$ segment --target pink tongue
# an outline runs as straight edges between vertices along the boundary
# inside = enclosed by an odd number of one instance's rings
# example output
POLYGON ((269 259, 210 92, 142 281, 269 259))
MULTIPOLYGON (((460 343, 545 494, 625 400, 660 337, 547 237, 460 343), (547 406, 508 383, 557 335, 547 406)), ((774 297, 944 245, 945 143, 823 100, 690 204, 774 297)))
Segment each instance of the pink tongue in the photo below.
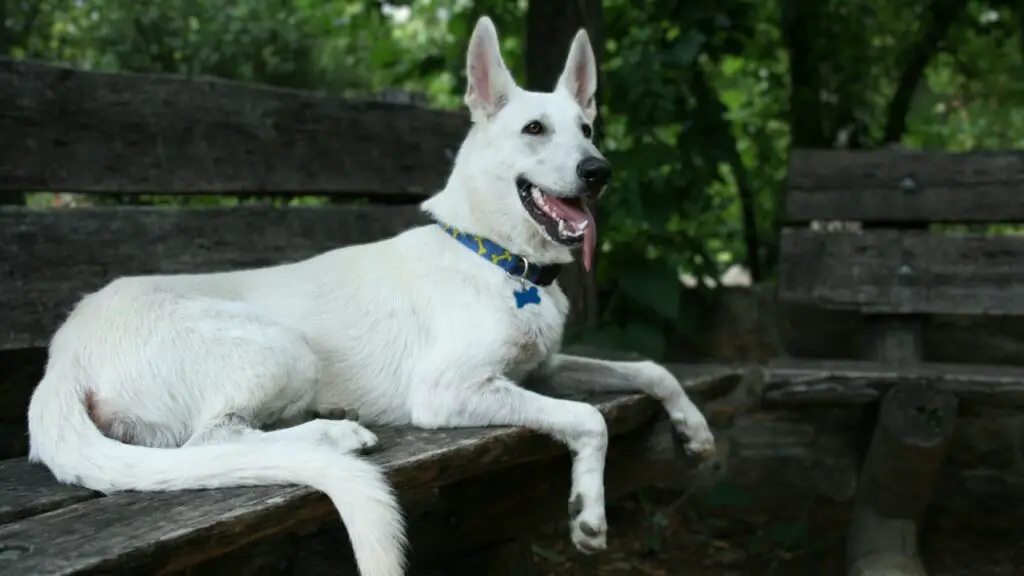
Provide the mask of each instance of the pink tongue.
POLYGON ((583 248, 584 265, 586 270, 590 270, 596 245, 596 222, 588 207, 584 203, 584 208, 580 210, 549 195, 546 199, 548 206, 556 216, 571 223, 578 229, 585 224, 583 248))

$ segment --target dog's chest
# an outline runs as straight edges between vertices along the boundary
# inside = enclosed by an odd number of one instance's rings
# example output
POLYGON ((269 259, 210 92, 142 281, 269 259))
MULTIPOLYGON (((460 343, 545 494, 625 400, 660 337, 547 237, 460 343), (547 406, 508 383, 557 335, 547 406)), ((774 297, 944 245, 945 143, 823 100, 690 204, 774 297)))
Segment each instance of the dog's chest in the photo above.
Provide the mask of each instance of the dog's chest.
POLYGON ((550 355, 558 351, 561 344, 568 307, 568 301, 557 285, 538 289, 539 302, 530 302, 519 307, 510 292, 510 304, 507 309, 507 331, 505 335, 506 348, 505 353, 505 375, 514 380, 521 379, 534 370, 550 355))

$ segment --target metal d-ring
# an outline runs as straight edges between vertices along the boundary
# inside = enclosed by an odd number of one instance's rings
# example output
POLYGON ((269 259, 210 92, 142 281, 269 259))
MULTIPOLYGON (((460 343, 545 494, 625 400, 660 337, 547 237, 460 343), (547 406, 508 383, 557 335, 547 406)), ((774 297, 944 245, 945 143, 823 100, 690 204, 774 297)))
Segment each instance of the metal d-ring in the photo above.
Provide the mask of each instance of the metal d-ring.
POLYGON ((521 276, 517 277, 513 276, 507 269, 505 274, 511 279, 518 282, 520 286, 520 289, 525 290, 526 288, 526 281, 525 279, 528 273, 529 267, 530 265, 528 260, 524 257, 520 257, 524 264, 524 269, 521 276))

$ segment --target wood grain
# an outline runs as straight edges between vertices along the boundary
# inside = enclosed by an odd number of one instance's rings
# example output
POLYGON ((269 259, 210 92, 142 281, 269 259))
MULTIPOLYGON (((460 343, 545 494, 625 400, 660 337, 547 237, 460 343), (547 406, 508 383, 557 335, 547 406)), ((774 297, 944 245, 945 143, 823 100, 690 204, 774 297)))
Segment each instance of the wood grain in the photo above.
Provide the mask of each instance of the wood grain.
POLYGON ((0 58, 0 140, 6 144, 0 159, 0 190, 33 191, 147 193, 287 193, 381 195, 427 195, 443 187, 457 149, 469 126, 468 114, 376 101, 353 101, 317 94, 214 79, 188 79, 183 76, 99 73, 39 63, 0 58))
POLYGON ((769 379, 763 401, 765 406, 773 408, 811 409, 872 404, 876 402, 889 390, 902 383, 927 382, 937 390, 954 393, 961 406, 1002 408, 1024 408, 1024 368, 993 365, 925 363, 908 366, 901 366, 886 362, 842 361, 781 360, 772 363, 767 369, 769 379))
POLYGON ((952 393, 938 389, 926 381, 902 383, 885 393, 879 407, 878 419, 862 469, 858 495, 859 503, 870 507, 882 517, 918 520, 930 498, 930 487, 942 463, 958 415, 958 401, 952 393))
POLYGON ((954 153, 934 151, 925 152, 889 149, 873 150, 798 150, 791 152, 786 209, 786 222, 802 223, 814 220, 828 220, 895 223, 945 221, 950 222, 1003 222, 1024 220, 1024 195, 1019 193, 1024 184, 1024 153, 1014 151, 954 153))
POLYGON ((96 497, 97 493, 78 486, 57 484, 48 470, 44 467, 28 463, 25 458, 0 460, 0 524, 4 524, 18 519, 33 516, 96 497))
POLYGON ((864 313, 901 314, 1024 314, 1024 299, 1019 296, 1024 283, 1024 236, 955 235, 915 231, 875 230, 860 232, 816 232, 806 229, 786 229, 782 233, 778 297, 786 301, 817 305, 828 308, 857 310, 864 313))
POLYGON ((365 206, 295 207, 247 206, 228 208, 163 208, 149 207, 81 208, 62 210, 35 210, 24 208, 0 208, 0 349, 46 346, 54 330, 82 295, 98 289, 119 276, 158 273, 195 273, 242 269, 299 260, 339 247, 381 239, 428 221, 414 206, 365 206))
MULTIPOLYGON (((292 531, 333 518, 336 513, 325 496, 310 489, 295 487, 263 487, 148 494, 124 493, 85 501, 37 516, 17 520, 0 527, 0 547, 8 548, 0 569, 5 574, 16 575, 104 573, 112 569, 164 573, 197 564, 255 540, 292 531)), ((565 453, 564 447, 539 434, 517 428, 495 428, 428 431, 395 428, 378 430, 382 445, 380 451, 368 457, 388 470, 389 478, 401 492, 447 485, 494 470, 565 453)), ((619 436, 638 429, 663 416, 660 405, 644 395, 589 397, 604 413, 615 443, 619 436)), ((715 392, 722 379, 736 380, 737 370, 717 368, 692 371, 698 384, 687 388, 696 399, 715 392)))

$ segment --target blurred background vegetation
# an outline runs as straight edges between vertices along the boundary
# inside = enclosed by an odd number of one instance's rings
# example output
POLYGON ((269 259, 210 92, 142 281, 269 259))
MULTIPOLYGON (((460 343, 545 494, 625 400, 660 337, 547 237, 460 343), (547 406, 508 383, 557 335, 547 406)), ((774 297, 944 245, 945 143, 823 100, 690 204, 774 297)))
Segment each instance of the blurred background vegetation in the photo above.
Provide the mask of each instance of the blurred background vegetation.
POLYGON ((489 14, 499 27, 506 61, 522 85, 548 90, 562 65, 573 31, 586 24, 601 51, 601 141, 616 170, 613 189, 603 198, 598 215, 602 244, 594 290, 600 295, 600 317, 592 318, 585 339, 658 357, 700 334, 701 313, 729 268, 755 283, 772 282, 776 267, 776 221, 790 147, 874 147, 892 145, 956 150, 1018 148, 1024 138, 1024 67, 1024 0, 652 0, 645 3, 615 0, 217 0, 1 0, 0 55, 60 62, 87 69, 211 76, 347 95, 360 95, 394 89, 423 92, 433 107, 459 108, 464 87, 464 50, 473 23, 481 14, 489 14))

